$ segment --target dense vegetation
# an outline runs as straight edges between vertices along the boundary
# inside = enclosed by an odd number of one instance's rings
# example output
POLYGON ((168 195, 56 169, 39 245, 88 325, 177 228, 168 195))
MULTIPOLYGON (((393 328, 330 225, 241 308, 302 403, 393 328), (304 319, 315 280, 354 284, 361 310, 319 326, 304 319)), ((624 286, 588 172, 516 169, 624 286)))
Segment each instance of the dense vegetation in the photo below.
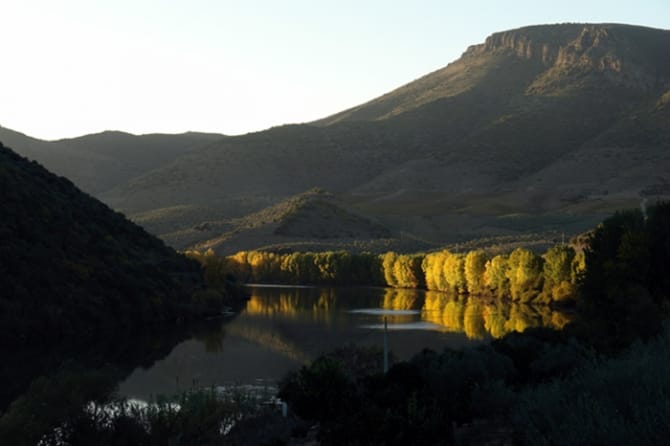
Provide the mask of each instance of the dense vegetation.
POLYGON ((211 251, 200 253, 192 251, 186 254, 205 262, 208 275, 236 277, 245 282, 260 283, 387 286, 397 288, 422 288, 459 294, 504 296, 518 302, 550 303, 571 300, 575 297, 575 285, 584 265, 583 252, 577 254, 571 246, 558 245, 549 249, 541 256, 527 249, 517 248, 510 253, 490 256, 483 250, 476 250, 465 253, 454 253, 447 250, 426 254, 398 254, 392 251, 381 255, 367 253, 331 252, 279 253, 256 251, 243 251, 225 258, 219 258, 211 251))
MULTIPOLYGON (((670 253, 670 205, 660 204, 651 208, 648 217, 639 211, 621 212, 604 221, 593 233, 581 259, 570 246, 555 246, 540 256, 523 249, 491 257, 481 249, 465 253, 438 252, 423 255, 322 253, 277 253, 245 252, 224 259, 210 253, 188 253, 203 265, 206 283, 218 289, 230 287, 237 277, 282 277, 289 281, 299 277, 327 283, 373 283, 395 286, 421 286, 448 291, 445 296, 462 293, 507 295, 516 301, 559 301, 578 290, 578 320, 562 331, 535 329, 509 334, 486 345, 464 351, 422 352, 409 361, 395 363, 387 374, 381 373, 381 354, 377 351, 346 349, 328 354, 284 378, 279 396, 288 401, 293 412, 309 422, 318 422, 321 444, 468 444, 494 439, 525 444, 626 443, 642 438, 650 444, 660 444, 668 437, 665 398, 670 384, 664 371, 670 362, 668 345, 670 326, 659 336, 662 316, 667 312, 670 287, 667 278, 670 253), (652 340, 647 344, 629 344, 639 337, 652 340), (623 391, 607 392, 614 387, 623 391)), ((69 423, 44 441, 77 440, 99 438, 101 442, 130 441, 160 444, 166 442, 216 444, 227 440, 220 427, 242 416, 257 416, 208 393, 198 393, 182 399, 179 412, 170 404, 139 408, 124 401, 112 401, 109 412, 95 394, 86 393, 86 383, 65 373, 54 378, 73 386, 76 410, 64 412, 54 411, 48 424, 40 425, 42 432, 65 414, 69 423)), ((35 397, 16 401, 0 425, 20 429, 11 432, 21 436, 20 421, 52 396, 49 383, 38 380, 30 386, 35 397)), ((390 308, 404 305, 390 294, 387 301, 390 308)))
MULTIPOLYGON (((0 223, 0 338, 4 343, 90 334, 120 326, 128 327, 219 308, 223 290, 233 287, 236 279, 292 283, 363 284, 425 288, 456 294, 508 296, 515 302, 558 302, 577 296, 578 319, 561 332, 535 329, 503 337, 486 346, 464 351, 423 352, 409 361, 395 364, 387 374, 379 373, 379 351, 342 351, 324 356, 284 379, 280 394, 302 418, 320 423, 320 437, 324 444, 392 444, 469 442, 483 431, 529 444, 628 443, 641 439, 652 445, 666 440, 668 377, 660 372, 668 367, 670 328, 662 332, 662 321, 670 307, 670 204, 657 204, 646 214, 640 210, 621 212, 604 221, 592 234, 583 255, 566 246, 555 246, 540 256, 524 248, 493 256, 480 249, 462 253, 444 251, 425 254, 275 253, 249 251, 225 258, 209 253, 188 253, 204 266, 204 278, 198 263, 179 255, 94 199, 80 193, 73 185, 0 146, 0 191, 3 208, 0 223), (639 338, 649 340, 648 344, 632 343, 639 338)), ((70 421, 65 430, 54 433, 74 440, 94 437, 159 443, 164 441, 213 443, 221 441, 221 419, 240 416, 239 408, 232 409, 209 393, 182 400, 183 411, 176 412, 170 404, 137 409, 122 401, 112 402, 118 416, 88 402, 105 403, 89 387, 109 387, 113 380, 103 375, 85 378, 64 369, 29 384, 31 398, 18 398, 2 416, 0 427, 20 439, 27 432, 46 432, 64 418, 70 421), (73 411, 62 404, 52 388, 70 385, 73 411), (51 419, 30 418, 45 407, 51 419)))
POLYGON ((3 344, 24 340, 56 340, 61 336, 92 336, 119 326, 130 327, 182 317, 204 309, 191 297, 201 295, 204 284, 199 265, 167 247, 163 243, 103 204, 80 191, 67 179, 53 175, 36 163, 28 161, 0 145, 0 276, 0 339, 3 344))
POLYGON ((366 354, 379 359, 380 352, 336 352, 325 355, 285 378, 279 393, 301 417, 320 424, 320 439, 324 445, 491 444, 568 445, 581 444, 666 444, 670 429, 667 396, 670 391, 670 380, 665 372, 670 364, 670 325, 661 336, 646 345, 637 343, 615 358, 601 357, 564 333, 539 330, 509 335, 488 345, 460 351, 446 350, 440 353, 426 350, 408 361, 394 364, 386 375, 382 373, 378 363, 362 360, 366 354))
POLYGON ((586 254, 586 273, 580 283, 582 297, 579 309, 586 323, 581 327, 586 333, 599 334, 590 336, 600 341, 600 346, 619 348, 626 345, 639 336, 646 338, 659 332, 662 319, 670 309, 670 203, 659 203, 645 212, 641 210, 622 211, 605 220, 593 233, 586 254))
MULTIPOLYGON (((670 380, 665 372, 670 362, 670 324, 661 331, 661 319, 666 316, 669 302, 670 204, 658 204, 649 210, 649 216, 640 211, 620 212, 604 221, 591 235, 585 257, 586 269, 580 277, 579 312, 577 322, 560 332, 538 329, 508 335, 485 346, 463 351, 423 352, 407 362, 398 363, 385 375, 371 368, 362 373, 353 373, 348 361, 332 355, 322 357, 286 378, 280 393, 302 417, 320 422, 323 444, 444 444, 515 440, 523 444, 664 444, 669 434, 667 396, 670 391, 670 380), (638 338, 652 339, 648 344, 630 343, 638 338)), ((482 264, 474 258, 469 262, 482 264)))

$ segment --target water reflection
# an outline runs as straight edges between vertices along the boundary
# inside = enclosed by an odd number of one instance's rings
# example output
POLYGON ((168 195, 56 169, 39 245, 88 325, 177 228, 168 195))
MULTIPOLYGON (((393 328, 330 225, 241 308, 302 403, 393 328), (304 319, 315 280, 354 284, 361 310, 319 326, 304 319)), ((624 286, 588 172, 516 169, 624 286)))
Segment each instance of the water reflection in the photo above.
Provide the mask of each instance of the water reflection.
POLYGON ((136 370, 119 388, 123 395, 143 399, 152 394, 169 393, 180 390, 191 383, 207 386, 219 386, 234 383, 251 384, 258 380, 273 382, 322 353, 350 344, 382 347, 384 319, 388 322, 390 348, 398 359, 408 359, 425 347, 440 351, 446 347, 460 349, 530 327, 562 327, 569 318, 545 307, 537 308, 514 304, 453 296, 438 292, 373 288, 324 288, 250 287, 251 296, 244 309, 234 319, 223 324, 217 330, 201 334, 176 346, 170 355, 149 368, 136 370))
POLYGON ((350 315, 376 317, 375 323, 359 325, 364 328, 383 328, 382 319, 386 318, 390 325, 389 329, 399 329, 395 325, 403 324, 403 329, 432 330, 464 334, 468 339, 481 340, 491 337, 499 338, 511 332, 520 332, 532 327, 546 327, 560 329, 572 319, 570 315, 553 310, 546 306, 533 306, 491 299, 472 298, 440 292, 396 289, 325 289, 321 288, 305 289, 288 289, 254 288, 252 296, 245 309, 248 314, 296 319, 305 318, 307 312, 312 311, 312 321, 332 324, 343 317, 340 312, 346 309, 350 315))
POLYGON ((42 436, 71 417, 76 416, 84 405, 92 401, 105 401, 116 388, 121 381, 125 379, 137 368, 151 367, 157 359, 167 356, 177 344, 195 336, 208 343, 212 342, 205 333, 211 333, 212 325, 141 333, 116 333, 114 337, 89 338, 77 345, 68 344, 49 345, 47 339, 42 346, 0 349, 3 365, 0 369, 0 380, 4 383, 0 395, 0 443, 4 445, 36 445, 42 436))
POLYGON ((141 337, 136 335, 103 340, 73 349, 45 348, 39 351, 1 352, 6 366, 0 368, 0 378, 5 384, 0 394, 0 436, 5 444, 23 444, 17 439, 29 439, 33 445, 41 433, 71 412, 71 407, 104 397, 116 387, 120 395, 145 401, 156 395, 169 395, 197 386, 223 386, 233 383, 247 384, 272 383, 324 352, 349 344, 382 347, 384 318, 388 321, 390 349, 398 359, 407 359, 423 349, 463 348, 531 327, 564 327, 570 316, 546 308, 460 297, 437 292, 372 288, 250 288, 252 296, 243 310, 235 318, 184 331, 174 329, 141 337))

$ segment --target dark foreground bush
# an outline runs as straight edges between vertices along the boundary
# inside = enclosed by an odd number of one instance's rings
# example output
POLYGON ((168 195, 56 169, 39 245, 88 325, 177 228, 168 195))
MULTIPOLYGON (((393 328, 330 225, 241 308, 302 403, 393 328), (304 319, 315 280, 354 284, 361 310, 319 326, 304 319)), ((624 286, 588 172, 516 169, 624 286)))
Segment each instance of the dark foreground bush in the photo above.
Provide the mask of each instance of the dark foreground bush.
POLYGON ((514 423, 523 443, 534 445, 591 445, 595 444, 620 445, 642 444, 649 445, 667 444, 670 435, 670 325, 666 325, 663 334, 647 344, 635 343, 619 357, 602 361, 594 361, 570 377, 522 391, 513 413, 514 423))
POLYGON ((349 364, 339 356, 325 356, 289 376, 281 386, 280 395, 300 417, 319 423, 321 444, 470 444, 478 438, 489 438, 503 443, 515 440, 520 444, 544 445, 605 444, 667 444, 670 432, 670 323, 662 335, 647 344, 638 342, 617 357, 602 357, 561 333, 539 330, 509 336, 490 345, 459 351, 448 350, 438 353, 426 350, 408 361, 396 363, 387 373, 351 373, 349 364))

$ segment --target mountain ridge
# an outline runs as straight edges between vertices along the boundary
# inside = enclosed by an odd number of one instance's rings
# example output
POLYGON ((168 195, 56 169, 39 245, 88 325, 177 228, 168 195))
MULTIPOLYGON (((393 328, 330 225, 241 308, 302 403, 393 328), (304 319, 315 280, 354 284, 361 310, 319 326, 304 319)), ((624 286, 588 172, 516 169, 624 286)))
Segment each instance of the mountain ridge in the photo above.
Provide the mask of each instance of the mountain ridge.
POLYGON ((17 147, 18 153, 42 164, 51 171, 69 178, 85 191, 97 196, 106 190, 139 176, 197 148, 226 137, 225 135, 195 132, 176 134, 153 133, 140 135, 119 131, 105 131, 76 137, 45 141, 30 137, 22 133, 0 126, 0 140, 13 147, 17 147))
POLYGON ((146 226, 175 233, 208 221, 244 218, 315 187, 325 189, 358 215, 371 218, 395 233, 407 233, 435 244, 456 242, 471 238, 551 231, 579 233, 616 208, 637 206, 642 197, 664 199, 670 162, 666 155, 670 142, 670 56, 670 31, 616 24, 561 24, 531 26, 492 34, 484 42, 467 48, 460 59, 371 101, 311 123, 287 125, 245 135, 224 138, 190 150, 149 171, 97 194, 108 204, 142 220, 146 226))
MULTIPOLYGON (((329 125, 338 122, 367 107, 381 107, 381 103, 392 99, 399 94, 412 94, 415 89, 432 90, 446 87, 445 91, 438 94, 437 98, 449 97, 464 91, 462 87, 441 84, 442 77, 455 70, 461 62, 470 60, 478 56, 509 50, 518 57, 541 62, 546 69, 554 65, 565 68, 577 65, 589 65, 602 71, 609 69, 615 72, 621 72, 621 59, 610 59, 606 57, 592 57, 595 51, 590 51, 610 41, 610 34, 623 31, 644 31, 654 33, 664 40, 665 44, 652 48, 653 57, 660 55, 667 55, 666 44, 670 44, 670 31, 622 24, 576 24, 536 25, 493 33, 482 43, 469 46, 460 58, 444 67, 425 75, 375 99, 313 122, 318 125, 329 125), (583 61, 580 56, 586 56, 583 61)), ((670 77, 670 61, 663 65, 663 75, 666 86, 670 77)), ((393 110, 385 114, 374 119, 383 119, 394 115, 393 110)), ((434 95, 428 100, 424 99, 417 101, 420 105, 436 99, 434 95)), ((474 75, 469 71, 468 76, 474 75)))

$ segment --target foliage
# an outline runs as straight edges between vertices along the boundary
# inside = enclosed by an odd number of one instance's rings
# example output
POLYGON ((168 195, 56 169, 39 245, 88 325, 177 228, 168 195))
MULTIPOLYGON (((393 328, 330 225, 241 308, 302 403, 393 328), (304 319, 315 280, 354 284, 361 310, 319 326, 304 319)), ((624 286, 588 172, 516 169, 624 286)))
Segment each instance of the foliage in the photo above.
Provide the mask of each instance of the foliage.
POLYGON ((670 431, 670 425, 667 421, 670 416, 670 380, 667 376, 667 371, 670 367, 670 326, 666 326, 663 335, 646 345, 639 342, 634 344, 619 357, 600 361, 587 362, 578 373, 538 387, 525 389, 519 396, 519 404, 514 408, 513 419, 524 444, 538 445, 641 444, 666 444, 670 431))
MULTIPOLYGON (((475 417, 498 417, 507 415, 518 402, 518 387, 541 384, 552 378, 565 376, 589 360, 590 356, 585 350, 560 334, 552 332, 537 331, 526 335, 518 335, 475 348, 458 351, 446 349, 441 353, 425 350, 408 361, 395 363, 385 375, 380 373, 380 364, 368 369, 357 368, 355 372, 342 355, 326 355, 288 376, 281 384, 279 395, 299 417, 320 422, 320 441, 324 444, 452 444, 458 439, 453 427, 472 422, 475 417), (554 355, 562 360, 550 362, 554 355)), ((355 350, 349 350, 348 354, 353 357, 355 350)))
POLYGON ((604 221, 593 233, 585 253, 585 271, 580 277, 580 312, 582 319, 581 330, 602 348, 622 348, 639 336, 647 338, 660 331, 662 314, 668 304, 670 295, 667 278, 670 274, 668 267, 670 236, 670 203, 659 203, 649 209, 648 218, 639 210, 618 212, 604 221))
POLYGON ((203 286, 202 276, 196 263, 177 253, 120 214, 75 188, 67 179, 53 175, 37 164, 21 157, 0 145, 0 200, 2 204, 2 217, 0 221, 0 281, 2 288, 0 295, 0 342, 6 343, 89 335, 95 332, 178 318, 195 312, 191 295, 203 286))
POLYGON ((507 336, 491 345, 458 351, 446 350, 440 353, 425 350, 407 362, 395 363, 385 376, 371 369, 367 375, 347 373, 347 367, 333 358, 321 358, 282 384, 282 395, 299 416, 320 422, 320 441, 325 444, 477 444, 478 433, 467 427, 483 420, 501 420, 501 424, 513 427, 513 433, 494 429, 490 434, 500 443, 511 443, 513 436, 518 444, 557 445, 586 444, 665 444, 670 433, 668 422, 670 386, 666 371, 670 365, 670 326, 666 326, 664 333, 647 344, 635 343, 617 357, 600 357, 565 333, 548 330, 532 330, 507 336), (327 383, 335 372, 337 388, 342 390, 340 402, 324 404, 324 392, 331 392, 327 383), (290 386, 299 374, 311 380, 303 379, 301 388, 290 386))
POLYGON ((543 300, 560 302, 570 298, 575 295, 575 279, 577 272, 580 267, 577 263, 579 261, 573 248, 565 245, 558 245, 551 248, 544 254, 543 273, 544 282, 543 289, 543 300))
MULTIPOLYGON (((342 251, 313 253, 309 252, 278 253, 258 251, 243 251, 226 258, 218 258, 210 251, 205 253, 189 252, 190 256, 205 262, 207 282, 216 283, 236 277, 245 282, 335 285, 383 285, 398 288, 421 288, 452 293, 504 297, 523 303, 563 304, 573 302, 577 296, 578 281, 583 298, 580 306, 587 312, 620 313, 611 320, 621 320, 624 312, 653 313, 651 299, 658 305, 670 291, 670 277, 665 266, 670 260, 670 212, 667 204, 651 207, 649 220, 645 222, 640 211, 621 212, 606 220, 592 235, 587 250, 576 252, 572 246, 560 245, 549 248, 542 256, 521 247, 507 254, 500 254, 490 258, 481 249, 458 254, 445 250, 424 254, 399 254, 391 251, 380 255, 365 253, 356 254, 342 251), (631 308, 626 309, 622 297, 635 292, 641 296, 631 308)), ((658 328, 658 321, 652 322, 650 334, 658 328)))
POLYGON ((465 280, 467 284, 468 293, 473 294, 482 294, 485 290, 485 276, 487 257, 484 251, 480 250, 475 250, 467 253, 465 259, 464 268, 465 280))
POLYGON ((508 262, 508 256, 500 254, 495 256, 486 263, 484 281, 489 288, 494 291, 497 296, 500 297, 509 295, 508 262))
POLYGON ((483 296, 491 294, 524 302, 548 303, 575 299, 576 266, 574 249, 566 247, 554 247, 544 256, 552 260, 546 268, 543 258, 526 249, 517 249, 509 255, 498 255, 490 259, 483 250, 475 250, 464 253, 453 253, 447 250, 423 254, 400 254, 391 251, 378 255, 367 253, 350 253, 343 251, 277 253, 260 251, 242 251, 218 261, 212 252, 201 253, 189 251, 187 255, 213 265, 208 269, 221 277, 236 277, 245 282, 324 285, 358 285, 387 286, 397 288, 421 288, 452 293, 483 296), (543 294, 544 274, 554 274, 547 284, 543 294), (562 258, 566 264, 559 264, 562 258), (563 271, 567 265, 567 275, 563 271))
POLYGON ((543 259, 531 251, 522 248, 518 248, 511 252, 508 258, 508 268, 506 273, 510 286, 510 294, 512 299, 524 303, 532 301, 539 296, 543 280, 543 259))

